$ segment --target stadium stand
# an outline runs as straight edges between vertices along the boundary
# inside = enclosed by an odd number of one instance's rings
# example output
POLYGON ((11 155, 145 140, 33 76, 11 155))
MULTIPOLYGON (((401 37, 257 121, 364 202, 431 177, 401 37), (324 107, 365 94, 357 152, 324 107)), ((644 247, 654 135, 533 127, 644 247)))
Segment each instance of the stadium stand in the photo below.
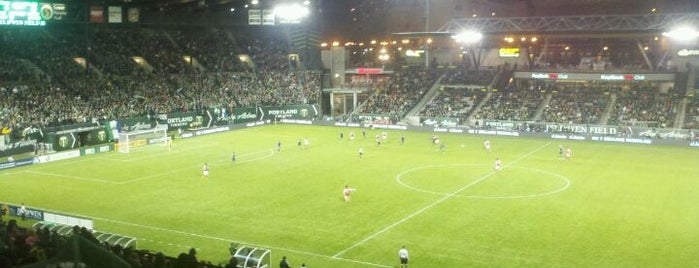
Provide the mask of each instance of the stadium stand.
POLYGON ((412 109, 439 77, 439 72, 435 70, 425 70, 422 68, 414 67, 399 71, 392 76, 387 83, 378 86, 373 94, 369 97, 364 105, 360 107, 360 113, 377 114, 390 114, 393 122, 394 123, 401 119, 410 109, 412 109))
POLYGON ((598 124, 604 110, 607 104, 609 96, 609 92, 599 87, 582 87, 573 86, 557 88, 552 91, 552 97, 549 103, 545 108, 542 117, 542 121, 547 122, 584 124, 598 124))
POLYGON ((689 129, 699 129, 699 98, 695 97, 690 99, 687 105, 684 124, 684 128, 689 129))
POLYGON ((537 108, 543 101, 545 91, 541 91, 532 87, 519 89, 512 85, 499 90, 495 91, 487 102, 474 114, 474 118, 479 119, 497 120, 520 121, 528 120, 532 119, 537 108))
POLYGON ((651 127, 673 127, 678 100, 667 94, 661 94, 647 87, 636 87, 628 89, 624 89, 619 92, 617 100, 611 113, 609 123, 613 125, 627 126, 632 125, 639 125, 651 127))

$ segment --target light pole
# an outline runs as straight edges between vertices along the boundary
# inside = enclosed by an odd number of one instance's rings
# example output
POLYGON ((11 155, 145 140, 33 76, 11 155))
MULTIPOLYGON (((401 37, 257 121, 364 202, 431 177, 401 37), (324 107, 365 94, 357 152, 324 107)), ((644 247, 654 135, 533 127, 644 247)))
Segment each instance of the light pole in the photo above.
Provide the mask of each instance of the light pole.
MULTIPOLYGON (((429 10, 430 0, 425 0, 425 33, 429 33, 429 20, 430 22, 429 15, 429 10)), ((428 36, 426 40, 425 38, 425 66, 427 70, 429 67, 429 42, 426 41, 430 38, 428 36)))

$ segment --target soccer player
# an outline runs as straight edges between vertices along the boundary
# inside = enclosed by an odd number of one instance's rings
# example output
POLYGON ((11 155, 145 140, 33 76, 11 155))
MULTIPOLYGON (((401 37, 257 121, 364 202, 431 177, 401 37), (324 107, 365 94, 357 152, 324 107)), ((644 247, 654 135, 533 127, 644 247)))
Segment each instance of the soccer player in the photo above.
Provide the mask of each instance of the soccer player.
POLYGON ((570 147, 568 147, 565 152, 565 158, 566 160, 570 160, 570 159, 572 155, 572 151, 570 147))
POLYGON ((279 139, 276 144, 276 148, 278 152, 280 152, 282 145, 281 141, 279 139))
POLYGON ((352 142, 355 138, 355 134, 352 130, 349 134, 349 138, 352 142))
POLYGON ((172 147, 172 139, 169 137, 167 137, 167 141, 168 151, 171 151, 172 147))
POLYGON ((208 163, 206 163, 203 165, 202 172, 202 179, 209 181, 208 180, 209 174, 209 170, 208 163))
POLYGON ((483 144, 484 144, 484 149, 485 147, 486 152, 490 153, 491 151, 491 144, 489 140, 487 139, 486 139, 483 144))
POLYGON ((382 140, 384 140, 384 142, 387 138, 387 132, 382 132, 382 140))
POLYGON ((445 143, 441 143, 440 146, 440 150, 443 154, 446 150, 446 145, 445 143))
POLYGON ((366 132, 363 128, 362 133, 362 135, 365 140, 366 138, 366 132))
POLYGON ((558 152, 559 156, 557 156, 561 159, 564 159, 564 148, 562 144, 560 144, 559 147, 559 154, 558 152))
POLYGON ((348 203, 350 202, 350 198, 351 192, 357 190, 349 187, 347 184, 343 190, 343 196, 346 203, 348 203))
POLYGON ((496 158, 494 165, 494 169, 497 173, 502 167, 502 163, 500 159, 498 158, 496 158))
POLYGON ((400 261, 400 267, 403 268, 407 268, 408 266, 408 262, 409 256, 408 251, 404 245, 400 250, 399 248, 398 254, 400 261))
POLYGON ((344 134, 345 133, 341 132, 339 134, 339 139, 341 142, 344 138, 344 134))
POLYGON ((299 150, 302 149, 302 140, 300 139, 298 139, 297 143, 297 147, 299 150))
POLYGON ((400 144, 403 145, 405 140, 405 138, 406 137, 402 136, 400 138, 400 144))
POLYGON ((360 147, 358 151, 359 157, 361 160, 363 157, 364 152, 363 147, 360 147))
POLYGON ((237 153, 233 152, 231 157, 232 163, 232 164, 236 164, 236 154, 237 153))
POLYGON ((376 134, 375 139, 376 139, 376 143, 377 147, 380 147, 381 143, 381 139, 379 134, 376 134))
POLYGON ((432 137, 433 146, 434 145, 436 145, 440 143, 438 135, 434 134, 432 137))
POLYGON ((310 144, 309 138, 307 136, 304 140, 304 145, 305 149, 308 149, 310 144))

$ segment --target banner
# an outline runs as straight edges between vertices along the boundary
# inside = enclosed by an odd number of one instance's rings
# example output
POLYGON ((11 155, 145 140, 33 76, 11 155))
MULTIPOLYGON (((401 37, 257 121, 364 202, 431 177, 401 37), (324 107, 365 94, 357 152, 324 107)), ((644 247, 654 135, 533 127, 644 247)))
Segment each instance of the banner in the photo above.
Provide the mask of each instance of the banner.
POLYGON ((109 142, 108 136, 109 136, 108 132, 104 129, 96 129, 98 130, 93 130, 86 132, 82 132, 78 134, 80 142, 78 143, 82 146, 87 146, 103 144, 109 142))
POLYGON ((458 118, 452 118, 447 117, 443 118, 421 118, 421 124, 425 126, 443 127, 447 127, 451 128, 456 127, 460 125, 459 120, 458 118))
POLYGON ((387 124, 391 124, 392 120, 392 116, 388 114, 356 114, 352 117, 353 121, 357 121, 367 125, 376 124, 381 124, 385 125, 387 124))
POLYGON ((92 130, 104 128, 100 125, 95 123, 79 123, 77 124, 64 125, 55 127, 48 127, 43 129, 43 132, 46 133, 63 134, 79 132, 84 132, 92 130))
POLYGON ((39 158, 30 158, 26 159, 22 159, 14 161, 2 163, 0 163, 0 170, 18 167, 35 164, 39 162, 39 158))
POLYGON ((207 128, 217 126, 226 126, 230 124, 231 118, 231 113, 228 109, 224 108, 211 108, 206 111, 203 115, 203 127, 207 128))
POLYGON ((675 77, 674 73, 601 73, 570 73, 548 72, 514 72, 514 78, 519 79, 531 79, 554 80, 573 80, 596 81, 624 81, 628 82, 639 81, 674 81, 675 77))
POLYGON ((90 22, 95 23, 103 23, 104 21, 104 8, 101 6, 91 6, 90 9, 90 22))
POLYGON ((129 8, 127 12, 127 21, 131 23, 136 23, 140 21, 140 12, 138 8, 129 8))
POLYGON ((168 126, 168 129, 176 129, 180 128, 185 129, 191 129, 198 128, 202 127, 203 123, 203 117, 193 112, 188 112, 186 113, 180 113, 162 114, 158 115, 157 119, 157 123, 162 125, 165 124, 168 126))
POLYGON ((108 9, 108 22, 111 23, 122 23, 122 19, 123 15, 122 12, 122 8, 118 6, 109 6, 108 9))
POLYGON ((141 130, 146 130, 153 129, 157 125, 156 121, 147 116, 140 116, 138 117, 132 117, 124 119, 117 121, 117 129, 121 132, 129 132, 141 130))
POLYGON ((238 124, 252 122, 257 121, 258 116, 257 115, 256 109, 253 107, 248 107, 246 108, 234 108, 233 111, 233 124, 238 124))
POLYGON ((295 119, 306 119, 311 120, 315 118, 320 114, 316 105, 286 105, 284 106, 270 106, 258 107, 258 121, 268 120, 295 119))
POLYGON ((109 145, 96 146, 85 148, 81 148, 79 151, 81 156, 89 155, 112 151, 114 150, 114 144, 107 144, 109 145))
MULTIPOLYGON (((40 221, 44 221, 44 212, 40 210, 27 207, 26 206, 25 212, 26 210, 25 217, 28 219, 32 219, 40 221)), ((10 205, 2 205, 2 207, 6 207, 10 209, 8 211, 9 215, 14 216, 21 217, 20 212, 20 206, 10 205)))
POLYGON ((60 134, 50 133, 46 135, 45 143, 53 144, 54 150, 59 151, 67 150, 79 147, 78 139, 74 133, 60 134))

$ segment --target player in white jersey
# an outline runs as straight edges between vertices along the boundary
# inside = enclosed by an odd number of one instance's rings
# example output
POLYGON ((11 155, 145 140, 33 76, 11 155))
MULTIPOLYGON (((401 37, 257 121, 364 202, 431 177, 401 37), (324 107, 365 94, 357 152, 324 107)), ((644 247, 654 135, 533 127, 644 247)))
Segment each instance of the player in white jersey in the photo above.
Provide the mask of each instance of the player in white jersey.
POLYGON ((566 160, 570 160, 570 159, 572 155, 572 151, 570 147, 568 147, 565 152, 565 158, 566 160))
POLYGON ((353 131, 349 133, 349 138, 352 142, 355 138, 355 134, 353 131))
POLYGON ((308 149, 310 144, 310 141, 308 137, 307 136, 304 140, 304 143, 305 149, 308 149))
POLYGON ((404 245, 400 250, 399 248, 398 254, 400 262, 400 267, 402 268, 406 268, 408 267, 408 263, 409 257, 408 251, 404 245))
POLYGON ((346 203, 350 202, 350 200, 351 192, 357 190, 349 187, 347 184, 343 190, 343 196, 346 203))
POLYGON ((359 157, 361 160, 363 157, 364 152, 363 147, 360 147, 358 151, 359 157))
POLYGON ((202 168, 202 179, 207 180, 208 180, 209 174, 209 168, 208 163, 205 163, 202 168))
POLYGON ((502 167, 502 161, 498 158, 496 158, 494 165, 494 169, 496 172, 500 170, 502 167))
POLYGON ((489 153, 491 150, 491 144, 489 140, 487 139, 486 139, 483 144, 484 144, 484 146, 485 150, 489 153))

